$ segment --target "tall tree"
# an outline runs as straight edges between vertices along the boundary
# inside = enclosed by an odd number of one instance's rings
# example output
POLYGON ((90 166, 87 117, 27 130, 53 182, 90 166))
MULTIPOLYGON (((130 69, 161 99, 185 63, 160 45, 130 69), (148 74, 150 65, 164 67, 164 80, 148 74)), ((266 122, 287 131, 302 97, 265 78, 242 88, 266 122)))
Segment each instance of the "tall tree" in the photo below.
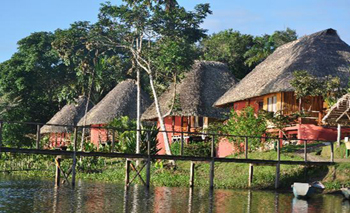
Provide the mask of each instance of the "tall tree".
MULTIPOLYGON (((7 61, 0 64, 0 91, 1 99, 14 100, 14 99, 21 100, 1 115, 1 119, 12 121, 21 121, 46 122, 58 109, 59 104, 58 95, 60 92, 60 87, 69 76, 66 75, 66 67, 59 58, 57 52, 52 49, 51 43, 55 38, 54 34, 46 32, 36 32, 18 42, 18 51, 7 61)), ((30 145, 31 141, 25 136, 33 130, 22 125, 11 125, 4 126, 4 141, 11 141, 14 146, 24 145, 30 145)))
POLYGON ((243 78, 252 69, 244 63, 246 59, 244 55, 253 45, 253 36, 246 34, 241 34, 240 32, 229 29, 220 32, 212 35, 205 39, 201 43, 201 50, 203 53, 203 59, 208 60, 218 61, 226 63, 230 69, 233 73, 235 77, 239 78, 243 78))
MULTIPOLYGON (((103 4, 100 10, 99 19, 101 24, 105 26, 105 31, 116 31, 120 32, 114 37, 104 37, 104 43, 110 47, 117 47, 127 49, 131 54, 136 66, 137 70, 143 70, 148 76, 150 81, 150 85, 155 103, 161 130, 166 131, 163 119, 164 115, 160 110, 156 88, 154 84, 155 80, 155 74, 169 74, 177 71, 180 66, 189 66, 189 59, 184 56, 184 52, 179 49, 188 48, 205 36, 206 31, 199 26, 210 12, 208 4, 203 4, 196 6, 195 11, 191 12, 185 10, 174 1, 171 11, 167 6, 166 2, 158 1, 136 1, 126 0, 124 5, 117 6, 113 6, 109 3, 103 4), (171 46, 173 48, 166 62, 163 57, 158 57, 160 51, 171 46), (171 63, 171 60, 177 61, 178 63, 171 63)), ((168 138, 166 132, 162 132, 165 140, 166 153, 171 154, 168 138)))
POLYGON ((247 51, 245 55, 246 59, 246 64, 252 67, 256 66, 258 64, 262 61, 268 56, 275 51, 275 49, 284 44, 293 41, 297 39, 297 36, 296 31, 289 28, 285 29, 287 30, 279 31, 275 31, 272 35, 268 35, 266 34, 262 36, 258 36, 254 38, 254 44, 251 49, 247 51))

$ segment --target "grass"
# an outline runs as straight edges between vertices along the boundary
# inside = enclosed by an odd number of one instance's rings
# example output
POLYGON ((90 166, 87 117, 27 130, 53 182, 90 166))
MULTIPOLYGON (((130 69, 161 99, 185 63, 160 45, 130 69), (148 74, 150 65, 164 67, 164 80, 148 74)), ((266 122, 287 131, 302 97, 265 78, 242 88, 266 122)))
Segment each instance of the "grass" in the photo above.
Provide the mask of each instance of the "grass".
MULTIPOLYGON (((346 157, 346 148, 345 143, 341 143, 339 148, 336 144, 335 142, 334 147, 334 155, 336 159, 345 159, 346 157)), ((322 157, 329 158, 331 155, 331 147, 329 146, 325 146, 327 147, 323 147, 321 154, 322 157)))

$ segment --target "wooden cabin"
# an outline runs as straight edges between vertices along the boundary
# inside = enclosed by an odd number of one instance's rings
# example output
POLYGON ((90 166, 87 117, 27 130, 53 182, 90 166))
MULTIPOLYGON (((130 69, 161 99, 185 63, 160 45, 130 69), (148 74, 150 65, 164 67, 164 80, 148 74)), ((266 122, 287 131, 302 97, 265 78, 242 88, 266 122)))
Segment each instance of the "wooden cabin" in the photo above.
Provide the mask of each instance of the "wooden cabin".
MULTIPOLYGON (((107 132, 109 130, 102 128, 118 117, 127 116, 132 120, 137 118, 137 89, 136 80, 128 79, 121 82, 113 89, 96 105, 83 117, 79 121, 78 125, 82 126, 86 126, 88 125, 92 127, 90 133, 90 140, 97 148, 101 144, 105 144, 112 141, 111 136, 112 132, 107 132)), ((151 102, 149 96, 143 91, 141 91, 141 114, 149 106, 151 102)))
MULTIPOLYGON (((65 125, 69 126, 73 126, 77 125, 78 121, 83 117, 86 109, 87 99, 84 97, 79 97, 75 103, 67 104, 48 121, 47 124, 65 125)), ((40 130, 41 134, 49 136, 49 144, 45 144, 47 148, 56 148, 67 147, 71 141, 72 134, 73 128, 71 127, 60 126, 44 125, 40 130)), ((88 110, 92 107, 88 106, 88 110)))
MULTIPOLYGON (((181 140, 181 134, 175 132, 195 132, 199 133, 198 135, 184 134, 184 137, 187 142, 191 140, 203 140, 204 136, 200 134, 205 131, 212 122, 225 120, 229 109, 217 108, 213 108, 213 103, 231 87, 238 82, 225 64, 219 62, 205 61, 196 61, 190 72, 188 72, 183 80, 175 87, 171 86, 160 96, 159 101, 161 111, 163 115, 167 114, 168 116, 164 118, 165 126, 166 130, 171 132, 167 133, 170 143, 176 142, 181 140)), ((142 120, 149 120, 158 121, 158 117, 156 111, 154 102, 142 115, 142 120)), ((163 134, 159 134, 158 137, 159 142, 160 154, 165 154, 165 147, 163 134)))
MULTIPOLYGON (((277 49, 261 63, 257 66, 243 79, 215 102, 215 106, 220 107, 232 107, 238 111, 249 105, 255 108, 256 111, 262 109, 273 112, 280 112, 286 115, 297 112, 301 109, 309 114, 305 117, 287 127, 285 131, 290 138, 318 140, 335 140, 337 131, 332 128, 322 126, 322 119, 326 112, 327 106, 322 97, 309 97, 303 98, 300 105, 294 94, 294 89, 290 83, 293 78, 293 71, 304 70, 313 75, 322 78, 330 75, 341 79, 342 86, 346 86, 349 78, 350 56, 350 46, 340 39, 335 30, 331 29, 327 29, 301 38, 295 41, 283 45, 277 49)), ((274 132, 274 127, 270 126, 270 131, 274 132)))

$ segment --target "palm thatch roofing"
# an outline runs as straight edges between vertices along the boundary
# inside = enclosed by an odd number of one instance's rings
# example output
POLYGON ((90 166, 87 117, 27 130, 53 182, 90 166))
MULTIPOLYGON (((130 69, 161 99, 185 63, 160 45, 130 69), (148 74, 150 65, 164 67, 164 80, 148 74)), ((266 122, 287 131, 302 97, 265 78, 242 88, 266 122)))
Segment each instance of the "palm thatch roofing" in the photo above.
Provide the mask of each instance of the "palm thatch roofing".
POLYGON ((261 63, 257 66, 243 79, 234 87, 233 87, 215 102, 215 106, 224 106, 230 103, 264 95, 272 93, 294 91, 290 83, 293 78, 293 72, 297 70, 304 70, 317 77, 324 77, 330 75, 334 77, 339 76, 344 86, 349 78, 350 56, 350 46, 341 40, 334 29, 327 29, 301 38, 281 46, 277 49, 261 63))
MULTIPOLYGON (((137 115, 137 89, 136 80, 128 79, 121 82, 113 89, 79 121, 78 125, 86 125, 103 124, 107 124, 117 117, 127 116, 131 119, 136 119, 137 115)), ((148 94, 141 90, 141 113, 143 113, 148 106, 149 106, 151 102, 148 94)))
MULTIPOLYGON (((214 108, 213 103, 229 89, 238 82, 226 65, 220 62, 206 61, 196 61, 193 66, 191 71, 187 74, 180 84, 176 86, 175 102, 174 99, 174 85, 170 86, 159 98, 159 102, 162 114, 167 114, 170 116, 190 116, 207 117, 219 119, 224 119, 226 113, 230 110, 214 108)), ((154 102, 142 116, 142 120, 152 120, 158 118, 154 102)))
POLYGON ((324 118, 322 119, 323 123, 324 123, 332 125, 338 124, 347 125, 347 127, 350 123, 350 111, 349 113, 350 107, 350 93, 346 94, 338 100, 336 104, 332 106, 324 118))
MULTIPOLYGON (((87 101, 87 97, 80 97, 76 102, 76 103, 67 104, 48 121, 47 124, 62 125, 73 126, 77 125, 78 121, 84 116, 86 108, 87 101)), ((40 130, 41 134, 52 133, 63 133, 67 132, 68 133, 73 131, 72 127, 58 126, 44 125, 40 130)), ((88 110, 92 108, 90 103, 89 106, 88 110)))

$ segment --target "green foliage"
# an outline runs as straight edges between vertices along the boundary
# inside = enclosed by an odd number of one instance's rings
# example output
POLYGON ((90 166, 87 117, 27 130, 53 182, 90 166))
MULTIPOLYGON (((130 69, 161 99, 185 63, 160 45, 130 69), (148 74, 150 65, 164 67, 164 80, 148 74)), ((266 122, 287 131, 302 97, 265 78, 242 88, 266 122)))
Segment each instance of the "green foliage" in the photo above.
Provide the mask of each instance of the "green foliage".
MULTIPOLYGON (((116 149, 118 152, 129 153, 136 153, 136 123, 134 120, 130 120, 127 116, 122 116, 124 117, 115 118, 108 126, 116 129, 116 149)), ((156 126, 147 126, 142 128, 149 131, 142 131, 141 136, 140 153, 147 154, 147 141, 150 140, 151 149, 150 149, 152 156, 158 153, 160 149, 157 148, 158 142, 157 136, 159 131, 156 126)))
POLYGON ((293 73, 294 79, 289 83, 294 87, 295 91, 296 98, 300 99, 304 97, 311 96, 322 96, 329 106, 332 106, 342 95, 346 93, 346 88, 341 88, 341 83, 339 77, 326 76, 322 78, 319 78, 310 74, 304 70, 299 71, 294 71, 293 73))
POLYGON ((203 157, 207 157, 211 156, 211 142, 206 141, 203 141, 199 142, 193 142, 189 143, 184 146, 184 155, 187 156, 194 156, 203 157))
POLYGON ((280 111, 275 112, 277 113, 265 111, 260 111, 262 117, 263 117, 269 122, 273 124, 273 126, 279 130, 284 131, 284 128, 290 125, 291 124, 296 122, 298 118, 303 116, 304 115, 300 113, 302 112, 297 112, 287 115, 285 115, 280 111))
POLYGON ((255 37, 253 41, 254 45, 246 52, 244 56, 247 58, 245 62, 248 66, 253 67, 255 66, 262 61, 268 56, 272 53, 280 46, 286 43, 293 41, 297 39, 297 36, 296 31, 289 28, 285 29, 287 30, 281 31, 275 31, 272 35, 268 35, 266 34, 262 36, 259 36, 255 37))
POLYGON ((207 60, 220 61, 226 63, 232 72, 233 72, 234 76, 241 79, 250 72, 251 68, 245 64, 246 57, 244 56, 247 51, 252 47, 253 43, 253 36, 245 34, 241 34, 240 32, 229 29, 220 32, 212 35, 204 39, 201 43, 201 49, 203 53, 203 59, 207 60))
MULTIPOLYGON (((266 132, 267 126, 264 116, 260 113, 256 114, 251 106, 248 106, 238 113, 232 109, 230 113, 229 118, 221 127, 219 130, 224 134, 232 135, 237 136, 245 136, 260 137, 266 132)), ((257 148, 261 145, 260 142, 260 138, 249 138, 249 147, 252 151, 257 148)), ((229 137, 229 140, 234 143, 239 144, 244 142, 244 137, 229 137)))

